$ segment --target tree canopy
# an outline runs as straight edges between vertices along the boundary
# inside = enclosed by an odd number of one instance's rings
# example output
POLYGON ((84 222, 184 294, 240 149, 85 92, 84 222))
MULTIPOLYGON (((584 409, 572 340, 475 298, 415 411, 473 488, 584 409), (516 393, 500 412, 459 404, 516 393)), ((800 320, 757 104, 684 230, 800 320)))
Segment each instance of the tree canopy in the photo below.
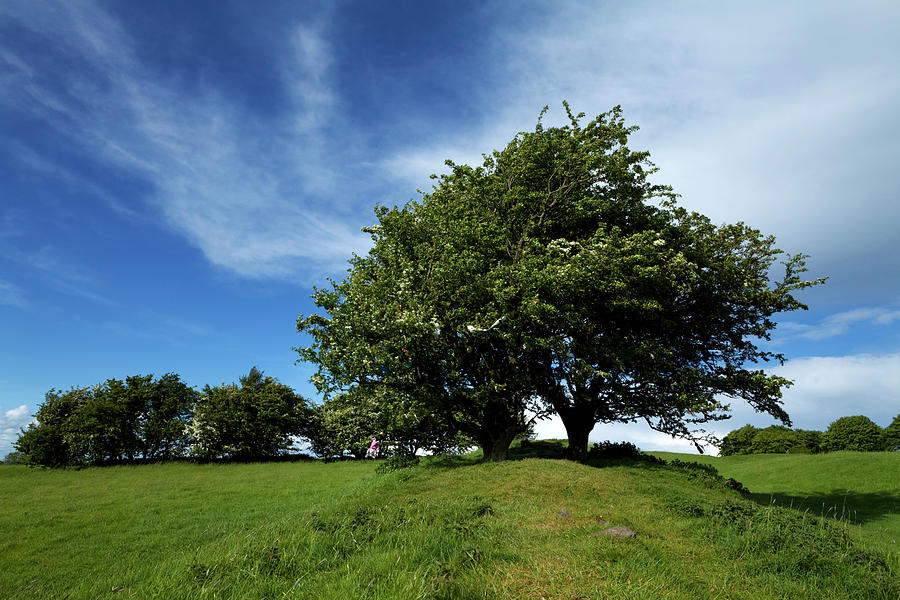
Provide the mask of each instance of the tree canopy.
POLYGON ((187 448, 185 431, 191 408, 197 397, 197 392, 181 381, 179 375, 168 373, 155 380, 152 375, 129 376, 125 380, 111 379, 91 387, 76 387, 66 391, 50 390, 35 415, 35 422, 22 432, 14 445, 29 464, 53 467, 80 465, 95 465, 132 460, 139 456, 145 459, 168 459, 185 455, 187 448))
POLYGON ((852 451, 875 451, 882 450, 884 446, 883 432, 881 428, 866 416, 860 415, 842 417, 831 423, 823 435, 823 444, 827 451, 847 450, 852 451))
POLYGON ((124 380, 112 379, 90 387, 75 387, 65 392, 50 390, 34 416, 36 420, 22 431, 14 445, 22 461, 33 466, 59 467, 114 464, 138 461, 159 461, 179 458, 257 460, 282 455, 299 436, 314 436, 312 408, 290 388, 254 367, 237 385, 206 386, 202 394, 184 383, 177 374, 166 374, 155 380, 152 375, 133 375, 124 380))
POLYGON ((207 385, 197 399, 193 409, 193 417, 188 431, 191 442, 190 452, 193 456, 206 459, 219 458, 231 458, 241 460, 253 460, 277 456, 284 453, 293 445, 294 438, 305 433, 309 420, 309 407, 306 401, 295 393, 293 389, 253 367, 247 375, 240 377, 239 385, 233 383, 212 387, 207 385))
POLYGON ((721 398, 738 398, 790 425, 779 398, 788 380, 765 372, 758 364, 785 358, 759 347, 775 326, 774 314, 805 308, 792 293, 822 281, 803 281, 805 255, 784 255, 773 239, 742 223, 716 226, 706 217, 679 207, 672 189, 649 181, 655 170, 647 152, 630 151, 626 142, 635 128, 626 125, 618 107, 585 123, 565 105, 569 124, 545 129, 540 118, 534 132, 519 133, 503 150, 488 154, 479 168, 451 163, 429 194, 398 208, 377 207, 378 224, 368 229, 374 243, 368 254, 351 258, 348 276, 314 292, 315 303, 324 313, 299 317, 298 329, 311 335, 312 343, 298 349, 301 358, 319 365, 313 382, 327 395, 358 386, 388 386, 439 415, 448 426, 471 436, 484 450, 486 459, 503 459, 511 440, 528 426, 530 419, 556 412, 566 426, 571 458, 585 457, 589 433, 597 423, 644 421, 659 431, 699 443, 710 439, 699 425, 728 417, 730 408, 721 398), (769 279, 779 259, 785 268, 780 280, 769 279))
POLYGON ((899 413, 884 430, 882 435, 883 441, 883 449, 887 451, 900 451, 900 415, 899 413))

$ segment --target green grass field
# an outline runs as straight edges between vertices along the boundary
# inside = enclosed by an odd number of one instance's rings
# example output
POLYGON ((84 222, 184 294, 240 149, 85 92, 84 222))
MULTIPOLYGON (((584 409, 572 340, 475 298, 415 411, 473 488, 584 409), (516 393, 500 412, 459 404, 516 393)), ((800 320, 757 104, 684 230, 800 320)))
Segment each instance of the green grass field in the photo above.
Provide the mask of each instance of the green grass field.
POLYGON ((713 465, 724 476, 733 478, 743 483, 759 501, 787 507, 850 522, 860 537, 900 555, 900 453, 873 453, 839 452, 818 455, 780 454, 721 457, 698 456, 659 452, 653 452, 659 458, 689 460, 713 465))
MULTIPOLYGON (((498 464, 473 464, 471 456, 378 475, 372 462, 201 465, 177 464, 47 471, 15 467, 0 467, 0 598, 383 598, 526 598, 543 599, 744 598, 900 598, 900 562, 885 538, 858 536, 856 530, 898 517, 895 503, 859 525, 745 497, 704 472, 643 463, 591 466, 535 457, 498 464), (638 534, 630 540, 597 534, 612 526, 628 526, 638 534)), ((882 462, 857 493, 891 495, 898 462, 882 462)), ((746 474, 787 474, 801 467, 814 472, 815 463, 776 463, 759 468, 749 462, 715 459, 746 474)), ((849 472, 861 472, 869 455, 849 455, 849 472)), ((783 498, 807 497, 808 490, 786 487, 783 498)), ((802 482, 809 488, 819 475, 809 474, 802 482)), ((783 484, 775 478, 772 493, 783 484)))

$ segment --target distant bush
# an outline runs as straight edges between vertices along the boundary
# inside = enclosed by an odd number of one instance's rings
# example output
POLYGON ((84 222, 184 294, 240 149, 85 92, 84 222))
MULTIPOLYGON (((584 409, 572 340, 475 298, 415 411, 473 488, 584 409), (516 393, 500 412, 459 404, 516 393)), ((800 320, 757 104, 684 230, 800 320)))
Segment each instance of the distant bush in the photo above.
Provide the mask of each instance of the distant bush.
POLYGON ((202 459, 229 458, 239 460, 260 460, 287 454, 294 442, 293 438, 302 434, 306 427, 309 408, 306 400, 287 386, 253 366, 247 375, 240 377, 239 384, 225 384, 214 387, 207 385, 194 403, 193 418, 187 430, 191 440, 190 451, 192 456, 202 459))
POLYGON ((893 420, 891 424, 883 430, 882 437, 882 449, 888 451, 900 451, 900 413, 893 420))
POLYGON ((720 475, 717 469, 713 465, 699 463, 691 461, 682 461, 675 459, 666 462, 667 466, 671 469, 687 474, 691 478, 701 481, 706 487, 714 489, 729 489, 737 491, 745 496, 749 496, 749 491, 744 487, 742 483, 732 478, 726 478, 720 475))
POLYGON ((21 452, 14 451, 9 453, 8 453, 2 462, 2 464, 7 465, 16 465, 25 463, 24 457, 21 452))
POLYGON ((817 431, 801 430, 795 430, 779 425, 775 425, 762 429, 748 425, 731 432, 723 439, 719 454, 723 456, 757 454, 780 453, 789 453, 810 454, 822 451, 822 433, 817 431))
POLYGON ((791 453, 801 453, 812 454, 822 452, 823 433, 815 430, 794 430, 796 436, 797 444, 791 448, 791 453))
POLYGON ((307 402, 289 388, 253 367, 247 376, 241 378, 241 385, 206 386, 203 395, 182 382, 177 374, 166 374, 154 380, 152 375, 129 376, 124 380, 111 379, 90 387, 74 387, 68 391, 50 390, 34 416, 35 420, 22 431, 14 445, 26 464, 45 467, 73 467, 185 459, 189 455, 200 460, 252 460, 277 458, 288 453, 296 436, 304 434, 309 422, 307 402))
POLYGON ((184 384, 176 374, 167 374, 154 381, 151 375, 134 375, 123 380, 111 379, 91 387, 75 387, 65 392, 53 389, 48 392, 32 423, 20 435, 14 446, 23 456, 26 464, 49 467, 96 465, 132 461, 139 459, 166 460, 184 456, 187 448, 185 428, 197 392, 184 384))
POLYGON ((788 453, 795 444, 796 440, 795 432, 788 428, 783 426, 774 425, 758 431, 752 441, 749 454, 771 454, 776 453, 781 454, 788 453))
POLYGON ((627 442, 612 442, 608 441, 593 444, 588 452, 588 459, 619 459, 642 460, 643 456, 640 450, 633 443, 627 442))
POLYGON ((740 428, 732 431, 723 438, 720 450, 720 455, 725 456, 751 454, 751 447, 754 439, 759 429, 748 424, 740 428))
POLYGON ((882 429, 867 417, 860 415, 855 416, 843 417, 830 424, 823 437, 823 445, 826 451, 839 451, 843 450, 856 451, 877 451, 883 448, 882 429))

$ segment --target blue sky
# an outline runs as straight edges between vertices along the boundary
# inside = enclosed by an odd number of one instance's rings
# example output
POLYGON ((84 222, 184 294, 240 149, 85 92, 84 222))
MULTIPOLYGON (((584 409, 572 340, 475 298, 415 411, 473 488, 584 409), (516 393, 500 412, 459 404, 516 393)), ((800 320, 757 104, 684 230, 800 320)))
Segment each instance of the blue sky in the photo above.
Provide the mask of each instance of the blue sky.
MULTIPOLYGON (((776 236, 784 251, 810 253, 811 276, 829 275, 829 282, 802 295, 811 310, 782 316, 772 345, 792 359, 777 371, 797 382, 785 394, 785 406, 798 427, 824 429, 836 417, 864 413, 884 427, 900 410, 900 215, 896 178, 900 155, 899 6, 892 2, 688 2, 182 2, 6 0, 0 4, 0 407, 0 457, 49 391, 142 373, 178 372, 193 387, 233 381, 255 365, 313 399, 309 366, 295 365, 296 317, 312 311, 311 287, 342 273, 351 252, 366 252, 374 204, 397 205, 416 197, 447 159, 471 163, 534 124, 541 107, 550 104, 549 123, 562 122, 561 100, 592 116, 621 103, 627 122, 641 126, 630 147, 650 150, 661 183, 674 185, 683 205, 721 222, 743 221, 776 236)), ((689 449, 639 425, 597 427, 592 439, 630 439, 645 449, 689 449)), ((735 403, 735 418, 714 427, 722 434, 749 422, 764 427, 773 421, 735 403)), ((562 436, 560 423, 548 420, 537 427, 542 436, 562 436)))

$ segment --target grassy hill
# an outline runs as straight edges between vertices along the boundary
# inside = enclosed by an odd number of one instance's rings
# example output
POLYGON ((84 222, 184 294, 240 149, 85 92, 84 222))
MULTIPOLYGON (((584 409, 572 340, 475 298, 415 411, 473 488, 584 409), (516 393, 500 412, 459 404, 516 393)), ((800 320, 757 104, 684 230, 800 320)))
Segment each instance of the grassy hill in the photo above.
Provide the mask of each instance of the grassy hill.
POLYGON ((856 538, 853 525, 745 497, 705 470, 646 463, 584 465, 553 459, 530 458, 498 464, 474 464, 465 459, 434 461, 424 466, 377 475, 372 462, 205 465, 177 464, 43 472, 19 467, 0 467, 0 598, 242 598, 532 598, 536 599, 611 598, 886 598, 900 597, 900 565, 896 553, 856 538), (628 527, 637 534, 632 538, 609 537, 601 532, 616 526, 628 527))
POLYGON ((855 526, 851 529, 862 539, 874 543, 895 554, 900 554, 900 453, 877 452, 873 453, 839 452, 817 455, 779 454, 721 457, 714 457, 654 452, 659 458, 690 460, 712 465, 724 476, 733 478, 743 483, 757 500, 847 522, 855 526))

